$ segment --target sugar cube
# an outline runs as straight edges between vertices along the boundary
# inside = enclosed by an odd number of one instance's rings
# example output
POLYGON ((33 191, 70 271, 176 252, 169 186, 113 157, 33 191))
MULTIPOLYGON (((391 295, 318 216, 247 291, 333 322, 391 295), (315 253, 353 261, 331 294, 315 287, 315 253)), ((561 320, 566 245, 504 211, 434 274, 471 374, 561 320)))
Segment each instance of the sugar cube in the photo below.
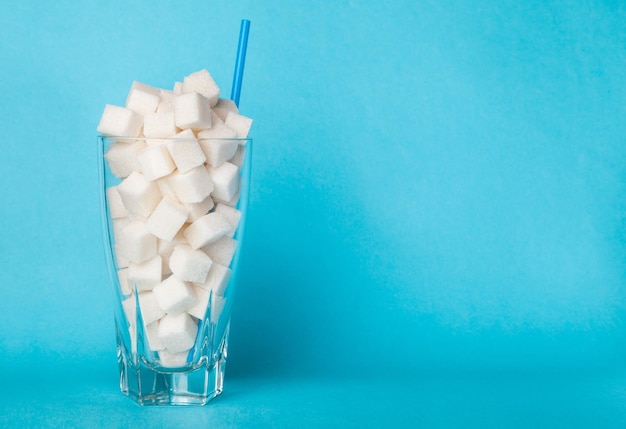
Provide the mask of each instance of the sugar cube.
POLYGON ((143 291, 152 290, 155 285, 161 282, 162 272, 162 259, 158 254, 141 263, 137 263, 131 262, 129 263, 127 279, 130 285, 136 287, 139 292, 143 291))
MULTIPOLYGON (((116 265, 118 269, 123 268, 127 268, 130 262, 128 258, 122 253, 120 253, 118 244, 114 244, 116 265)), ((118 236, 120 235, 115 235, 118 236)))
POLYGON ((112 143, 104 157, 105 157, 112 173, 119 178, 124 178, 140 168, 136 156, 138 152, 145 148, 146 142, 142 139, 130 142, 122 141, 116 141, 112 143))
MULTIPOLYGON (((128 94, 126 101, 126 107, 136 112, 140 115, 145 115, 149 113, 155 112, 160 100, 160 96, 159 89, 136 81, 134 81, 128 94)), ((118 134, 122 136, 126 134, 118 134)))
POLYGON ((229 201, 234 197, 238 190, 240 185, 240 180, 239 169, 237 166, 227 161, 216 167, 206 166, 214 186, 214 190, 211 194, 213 198, 225 201, 229 201))
POLYGON ((106 192, 108 205, 110 214, 112 219, 124 218, 128 215, 127 211, 123 204, 123 203, 116 186, 110 186, 106 192))
POLYGON ((97 130, 104 135, 115 136, 135 137, 140 135, 143 122, 143 117, 132 110, 123 107, 107 104, 100 120, 97 130))
POLYGON ((230 266, 236 250, 237 248, 237 241, 225 234, 224 236, 211 243, 208 244, 202 247, 202 250, 216 263, 226 266, 230 266))
POLYGON ((160 307, 153 292, 147 291, 138 294, 142 318, 144 324, 146 325, 152 323, 157 320, 163 317, 165 313, 160 307))
POLYGON ((121 230, 117 240, 117 253, 125 257, 130 261, 136 263, 140 263, 145 261, 156 255, 157 249, 157 240, 155 236, 149 233, 144 223, 140 221, 132 221, 121 230))
POLYGON ((220 117, 222 121, 225 121, 228 113, 229 112, 239 113, 238 107, 233 100, 228 99, 220 98, 215 106, 212 107, 213 111, 220 117))
POLYGON ((238 138, 247 138, 252 124, 252 119, 237 113, 232 112, 228 112, 225 121, 225 125, 236 132, 238 138))
POLYGON ((183 281, 196 282, 204 282, 211 267, 212 261, 205 253, 200 250, 195 250, 186 244, 179 244, 174 249, 170 257, 169 262, 170 268, 174 276, 183 281))
POLYGON ((188 222, 193 222, 202 216, 208 214, 210 210, 214 207, 214 202, 210 196, 206 198, 206 199, 199 203, 188 203, 182 204, 189 210, 189 215, 187 219, 188 222))
POLYGON ((137 159, 142 173, 147 180, 152 181, 170 174, 176 167, 165 145, 149 145, 144 149, 137 153, 137 159))
POLYGON ((177 134, 167 142, 167 148, 179 172, 183 173, 193 168, 201 165, 206 161, 206 157, 199 144, 195 136, 191 130, 187 129, 177 134))
POLYGON ((152 234, 161 239, 168 240, 172 240, 188 218, 189 210, 172 198, 166 195, 162 199, 150 215, 146 221, 146 227, 152 234))
POLYGON ((165 348, 158 334, 159 324, 160 324, 159 319, 145 326, 145 332, 148 342, 150 350, 157 351, 164 350, 165 348))
POLYGON ((233 207, 220 203, 215 206, 215 211, 224 217, 228 221, 231 226, 231 230, 226 234, 232 238, 238 227, 241 216, 241 211, 233 207))
POLYGON ((164 240, 160 238, 157 239, 157 252, 163 260, 163 274, 171 274, 169 263, 170 257, 176 245, 183 243, 187 243, 187 240, 183 234, 187 225, 183 225, 182 227, 171 240, 164 240))
POLYGON ((183 94, 182 87, 183 89, 183 82, 175 82, 173 86, 173 90, 172 91, 175 95, 179 95, 183 94))
POLYGON ((232 273, 232 272, 229 268, 218 263, 213 263, 205 281, 201 283, 197 282, 193 285, 205 291, 211 291, 215 294, 224 296, 232 273))
POLYGON ((198 133, 198 141, 206 157, 207 163, 213 167, 217 167, 234 156, 238 149, 239 145, 235 132, 223 125, 219 124, 215 124, 211 129, 203 130, 198 133))
POLYGON ((178 201, 178 197, 175 192, 171 185, 169 180, 169 176, 164 176, 154 181, 157 185, 162 196, 168 196, 173 199, 178 201))
POLYGON ((197 332, 197 325, 187 313, 181 313, 176 315, 168 314, 159 322, 159 336, 163 344, 170 353, 179 353, 188 350, 193 346, 197 332))
POLYGON ((228 161, 235 165, 241 168, 243 164, 245 156, 246 151, 245 146, 239 145, 239 146, 234 156, 228 161))
POLYGON ((218 124, 223 125, 224 125, 224 121, 212 110, 211 111, 211 117, 212 127, 213 127, 218 124))
POLYGON ((114 237, 119 237, 120 233, 120 232, 124 227, 130 223, 130 219, 127 217, 123 217, 121 218, 115 218, 112 220, 114 237))
POLYGON ((194 293, 197 299, 196 304, 187 310, 187 313, 194 317, 198 319, 203 319, 207 310, 210 296, 210 292, 201 288, 197 286, 194 286, 194 293))
POLYGON ((144 116, 144 122, 143 133, 146 138, 166 138, 175 135, 177 132, 174 112, 156 112, 154 113, 149 113, 144 116))
POLYGON ((223 200, 219 198, 215 197, 214 196, 214 201, 215 203, 219 203, 233 207, 237 205, 240 195, 240 189, 238 189, 234 196, 229 200, 223 200))
POLYGON ((201 217, 189 225, 184 232, 184 235, 193 249, 198 249, 217 240, 228 233, 231 228, 230 224, 223 216, 218 213, 212 212, 201 217))
POLYGON ((205 68, 196 72, 192 73, 184 78, 182 86, 182 93, 190 93, 195 92, 201 94, 208 99, 210 106, 215 106, 218 102, 220 92, 219 88, 210 74, 205 68))
POLYGON ((189 351, 185 350, 182 352, 176 353, 172 353, 166 349, 158 351, 159 360, 161 365, 169 368, 182 366, 186 364, 189 351))
POLYGON ((209 100, 205 97, 195 92, 175 96, 174 101, 175 123, 178 128, 183 129, 190 129, 199 130, 211 127, 211 118, 209 100))
POLYGON ((174 92, 169 90, 161 89, 159 93, 160 97, 160 101, 156 111, 159 113, 174 113, 174 100, 175 96, 174 92))
POLYGON ((138 172, 132 172, 129 176, 124 179, 117 187, 120 196, 128 212, 144 217, 148 217, 161 200, 161 195, 158 186, 154 183, 146 179, 144 175, 138 172))
POLYGON ((122 268, 117 271, 118 279, 120 287, 121 294, 125 296, 128 295, 132 294, 132 290, 128 283, 128 269, 126 268, 122 268))
POLYGON ((172 275, 154 287, 153 292, 160 307, 168 314, 177 314, 185 311, 194 305, 196 300, 192 287, 188 284, 172 275))
MULTIPOLYGON (((141 310, 141 314, 144 325, 147 325, 165 316, 165 312, 160 308, 153 293, 149 291, 147 292, 138 293, 139 301, 139 305, 141 310)), ((132 294, 122 302, 122 305, 128 321, 131 326, 136 324, 136 304, 135 295, 132 294)))
POLYGON ((201 165, 183 173, 175 171, 167 177, 167 186, 173 191, 177 198, 182 203, 197 203, 202 201, 209 197, 214 188, 210 175, 204 165, 201 165))

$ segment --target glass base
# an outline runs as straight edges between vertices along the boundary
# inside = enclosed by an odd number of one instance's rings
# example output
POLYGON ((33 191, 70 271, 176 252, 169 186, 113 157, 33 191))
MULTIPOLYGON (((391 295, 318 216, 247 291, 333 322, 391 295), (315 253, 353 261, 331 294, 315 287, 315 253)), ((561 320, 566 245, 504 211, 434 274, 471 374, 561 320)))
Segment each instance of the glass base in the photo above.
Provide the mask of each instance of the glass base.
POLYGON ((171 368, 165 368, 147 363, 136 355, 130 355, 124 352, 123 346, 118 345, 118 357, 120 380, 120 391, 141 406, 160 405, 206 405, 209 401, 222 393, 226 361, 227 335, 215 359, 211 359, 211 364, 209 359, 201 359, 200 363, 191 367, 171 368))

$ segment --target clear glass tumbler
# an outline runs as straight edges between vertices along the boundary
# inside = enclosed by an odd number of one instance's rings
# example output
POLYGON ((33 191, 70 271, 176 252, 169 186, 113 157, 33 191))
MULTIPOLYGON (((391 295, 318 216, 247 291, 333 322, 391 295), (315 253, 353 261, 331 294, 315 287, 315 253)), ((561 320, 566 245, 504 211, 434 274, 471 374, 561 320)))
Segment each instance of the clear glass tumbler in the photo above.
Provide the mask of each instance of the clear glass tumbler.
MULTIPOLYGON (((179 187, 185 182, 169 181, 167 176, 126 186, 125 193, 118 192, 118 187, 134 171, 142 171, 136 155, 148 147, 170 144, 173 140, 98 136, 101 205, 105 253, 112 291, 121 392, 141 405, 204 405, 222 392, 227 354, 231 308, 237 282, 237 264, 244 229, 249 189, 252 139, 197 139, 202 148, 212 148, 214 157, 218 162, 227 157, 229 166, 215 174, 219 166, 206 163, 198 167, 225 179, 230 192, 221 196, 235 194, 230 201, 220 200, 217 183, 209 198, 197 203, 184 203, 177 199, 177 191, 184 194, 188 189, 179 187), (206 282, 176 281, 174 286, 165 284, 167 279, 173 277, 170 256, 178 244, 191 251, 186 237, 196 241, 194 251, 200 251, 210 257, 212 263, 206 282), (186 208, 190 213, 171 240, 153 236, 150 231, 163 227, 171 236, 173 229, 165 209, 159 218, 151 221, 145 207, 154 211, 156 199, 168 200, 186 208), (206 235, 202 228, 189 229, 195 220, 219 210, 233 227, 217 239, 211 238, 208 244, 190 236, 189 231, 199 230, 206 235), (152 229, 146 230, 147 222, 152 222, 152 229)), ((208 176, 203 173, 194 183, 201 188, 207 184, 197 181, 208 176)), ((183 262, 193 265, 194 260, 182 258, 183 262)))

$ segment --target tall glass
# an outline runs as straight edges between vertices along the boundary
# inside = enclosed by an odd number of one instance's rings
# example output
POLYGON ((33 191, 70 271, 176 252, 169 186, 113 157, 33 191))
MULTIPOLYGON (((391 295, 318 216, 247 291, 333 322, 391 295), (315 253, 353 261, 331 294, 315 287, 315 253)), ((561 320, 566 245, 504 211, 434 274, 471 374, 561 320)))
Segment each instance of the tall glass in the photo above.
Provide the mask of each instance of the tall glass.
MULTIPOLYGON (((142 276, 150 277, 150 271, 141 260, 129 261, 128 256, 120 251, 129 224, 139 225, 148 221, 145 215, 124 211, 120 192, 113 192, 128 176, 129 172, 139 170, 136 155, 148 146, 167 144, 172 140, 98 136, 102 220, 106 255, 112 293, 121 392, 141 405, 204 405, 222 392, 228 345, 230 317, 238 276, 238 261, 245 222, 249 189, 252 139, 197 139, 201 145, 221 144, 237 151, 227 162, 238 167, 236 195, 228 202, 214 196, 200 204, 193 204, 188 218, 171 241, 149 235, 144 236, 151 244, 156 241, 158 260, 162 261, 160 283, 174 275, 168 265, 173 246, 185 242, 186 230, 204 211, 208 214, 216 211, 218 205, 234 207, 241 215, 228 235, 199 249, 212 258, 211 270, 222 268, 221 284, 202 289, 202 284, 185 281, 183 289, 192 294, 195 307, 182 310, 179 305, 175 312, 166 306, 165 310, 159 307, 162 303, 155 299, 154 280, 149 284, 142 280, 142 276), (163 333, 164 318, 171 315, 166 311, 172 311, 171 318, 182 322, 180 333, 176 326, 163 333), (189 349, 177 345, 186 334, 193 343, 189 349), (169 344, 164 346, 163 334, 169 336, 169 344)), ((172 192, 171 201, 176 201, 175 192, 167 186, 167 176, 154 180, 162 197, 172 192)), ((140 244, 141 252, 151 246, 140 244)), ((132 192, 124 194, 127 202, 132 192)), ((207 171, 212 169, 205 164, 207 171)))

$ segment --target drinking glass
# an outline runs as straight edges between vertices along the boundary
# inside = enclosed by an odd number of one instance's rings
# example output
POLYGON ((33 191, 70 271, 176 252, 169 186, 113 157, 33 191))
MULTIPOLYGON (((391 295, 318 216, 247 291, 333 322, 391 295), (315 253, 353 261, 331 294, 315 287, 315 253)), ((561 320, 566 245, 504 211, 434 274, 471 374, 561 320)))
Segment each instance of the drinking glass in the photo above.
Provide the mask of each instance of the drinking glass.
MULTIPOLYGON (((215 139, 217 144, 237 145, 236 153, 228 162, 238 166, 239 190, 232 201, 215 201, 209 212, 213 212, 218 204, 228 205, 240 211, 240 219, 231 238, 224 238, 226 244, 218 253, 211 267, 223 264, 230 270, 228 279, 218 291, 212 289, 208 291, 208 300, 203 318, 196 308, 195 316, 184 316, 186 323, 193 323, 196 327, 195 341, 188 351, 170 351, 162 345, 159 336, 159 320, 154 321, 154 316, 164 312, 155 305, 155 299, 148 300, 150 290, 141 289, 136 282, 127 280, 128 268, 133 262, 119 252, 118 245, 124 233, 124 226, 132 222, 146 222, 145 218, 132 214, 120 214, 119 206, 121 199, 110 190, 119 185, 130 172, 138 168, 136 153, 150 145, 166 144, 172 140, 98 136, 98 141, 101 206, 105 254, 110 279, 118 358, 120 391, 141 405, 204 405, 222 392, 227 355, 231 309, 238 281, 238 262, 246 217, 249 190, 252 139, 215 139)), ((155 237, 163 262, 163 273, 169 272, 167 261, 172 243, 155 237)), ((196 285, 186 282, 187 286, 199 297, 200 291, 196 285)), ((197 139, 200 144, 210 144, 209 139, 197 139)), ((160 192, 168 194, 167 187, 159 186, 160 192)), ((191 223, 188 218, 181 231, 191 223)), ((172 274, 162 274, 163 281, 172 274)))

